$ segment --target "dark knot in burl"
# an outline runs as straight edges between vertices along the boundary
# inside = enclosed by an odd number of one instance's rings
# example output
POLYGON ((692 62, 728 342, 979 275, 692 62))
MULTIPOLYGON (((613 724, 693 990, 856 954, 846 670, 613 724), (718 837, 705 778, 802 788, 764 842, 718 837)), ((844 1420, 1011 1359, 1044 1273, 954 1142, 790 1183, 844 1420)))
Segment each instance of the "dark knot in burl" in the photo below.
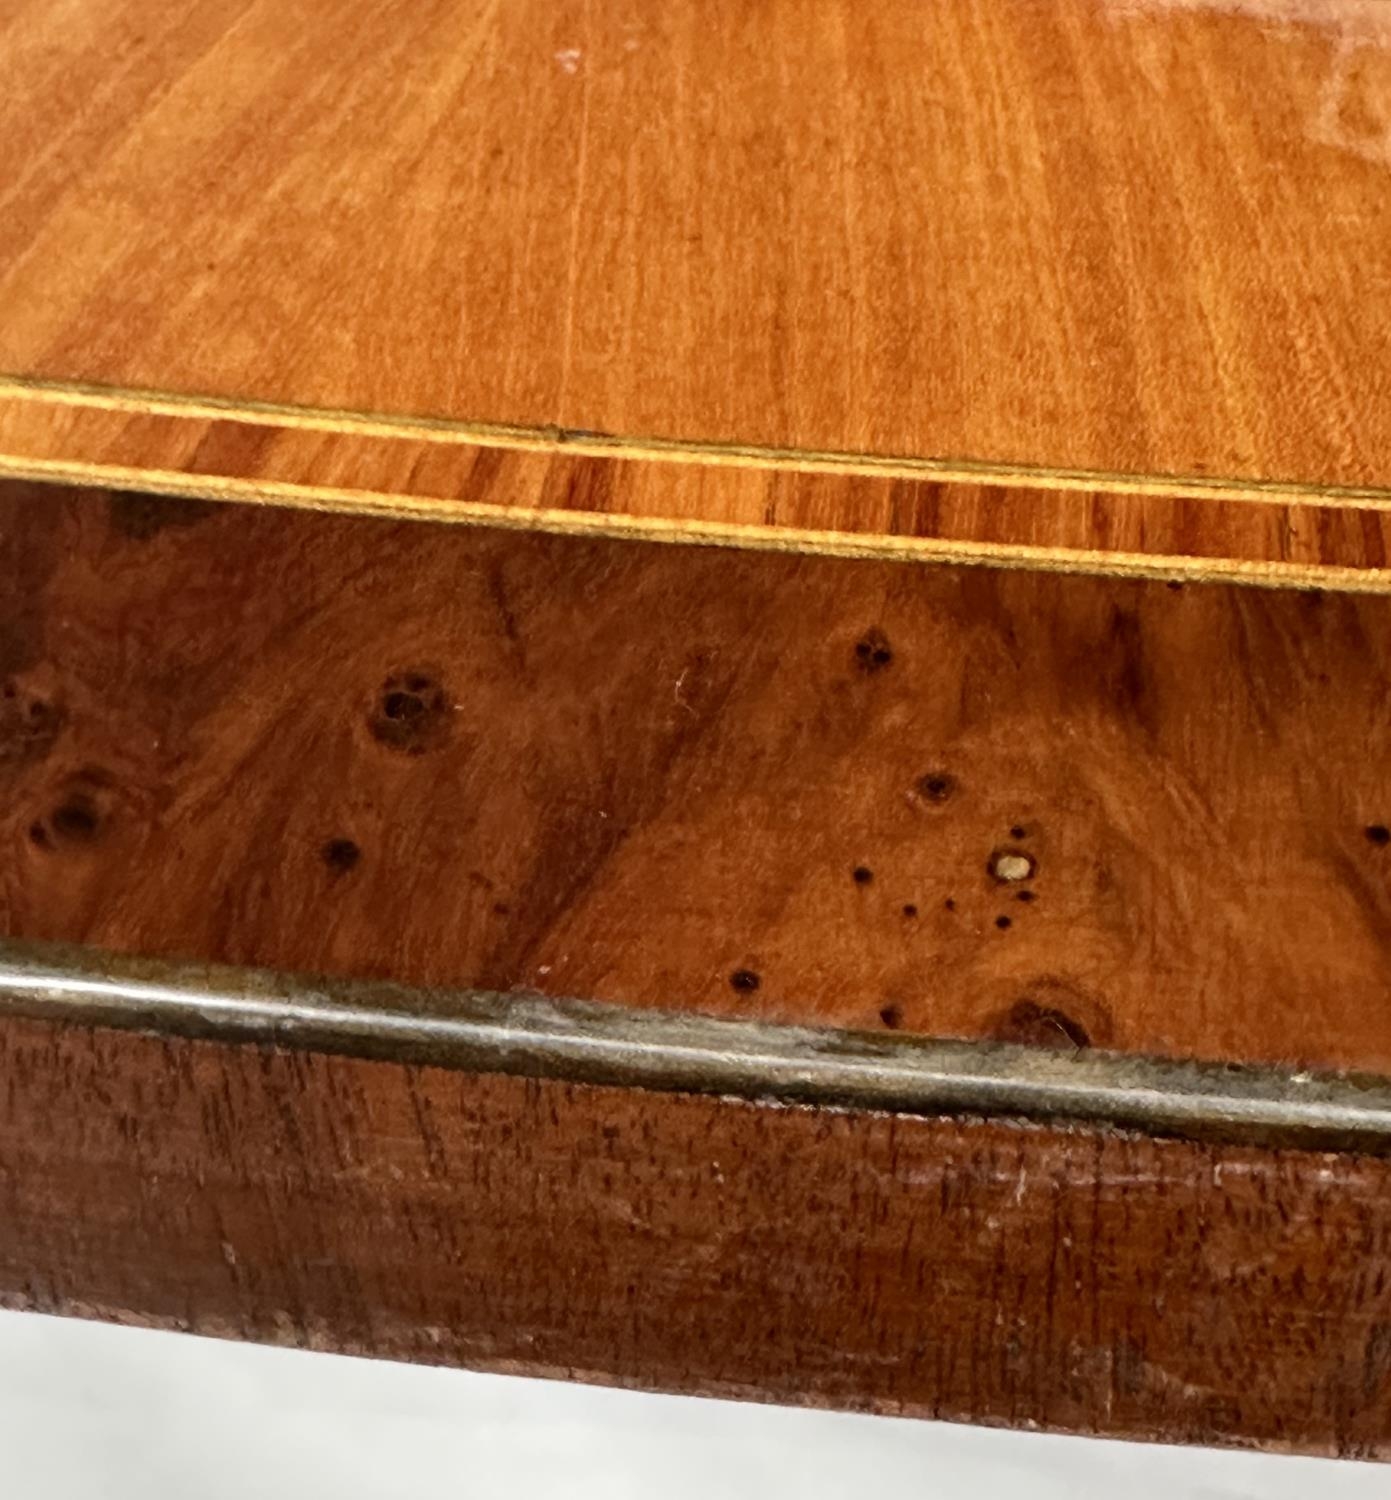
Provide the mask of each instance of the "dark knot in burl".
POLYGON ((404 754, 421 755, 443 743, 448 737, 452 709, 446 693, 436 674, 424 668, 393 674, 382 684, 369 714, 368 725, 372 736, 382 745, 404 754))

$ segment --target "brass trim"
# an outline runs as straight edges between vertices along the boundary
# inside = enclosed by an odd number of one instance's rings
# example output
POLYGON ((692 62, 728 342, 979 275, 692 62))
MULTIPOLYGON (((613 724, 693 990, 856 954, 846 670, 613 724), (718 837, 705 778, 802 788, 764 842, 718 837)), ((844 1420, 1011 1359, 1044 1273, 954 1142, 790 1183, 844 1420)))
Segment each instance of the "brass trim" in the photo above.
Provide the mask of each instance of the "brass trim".
POLYGON ((519 994, 427 989, 117 956, 93 949, 0 943, 0 1015, 239 1044, 258 1044, 454 1069, 658 1091, 709 1094, 740 1100, 933 1116, 989 1116, 1050 1123, 1073 1122, 1183 1138, 1391 1154, 1391 1080, 1139 1057, 1091 1050, 1058 1052, 1012 1045, 790 1026, 519 994))

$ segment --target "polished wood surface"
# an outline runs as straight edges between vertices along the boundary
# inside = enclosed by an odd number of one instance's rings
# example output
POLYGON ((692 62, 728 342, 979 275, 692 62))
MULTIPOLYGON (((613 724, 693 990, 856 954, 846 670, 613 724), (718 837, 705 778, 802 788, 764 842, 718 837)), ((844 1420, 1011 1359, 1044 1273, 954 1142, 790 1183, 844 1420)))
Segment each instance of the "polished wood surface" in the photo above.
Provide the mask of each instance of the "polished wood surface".
MULTIPOLYGON (((33 380, 313 409, 321 426, 361 428, 360 415, 511 426, 518 442, 604 441, 618 454, 666 441, 679 453, 771 467, 898 465, 1106 489, 1105 475, 1226 493, 1277 480, 1331 503, 1391 496, 1391 8, 1374 0, 872 0, 730 0, 717 6, 420 0, 410 5, 203 0, 157 15, 135 0, 14 0, 0 19, 0 361, 8 404, 33 380)), ((673 529, 743 507, 716 483, 684 486, 658 514, 673 529)), ((878 533, 877 501, 849 485, 830 503, 823 530, 878 533)))
POLYGON ((683 549, 11 486, 1 503, 0 832, 12 854, 0 876, 0 931, 131 953, 570 996, 787 1021, 1391 1072, 1385 977, 1391 931, 1390 600, 683 549))
POLYGON ((934 479, 907 472, 847 473, 830 464, 817 471, 684 461, 675 455, 614 457, 607 445, 571 439, 558 449, 457 441, 435 432, 321 431, 282 420, 201 415, 175 407, 139 414, 43 398, 0 404, 0 473, 289 507, 600 535, 719 543, 813 553, 958 563, 1391 593, 1391 511, 1284 500, 1272 492, 1220 499, 1198 487, 1172 492, 1147 486, 1129 492, 934 479))
POLYGON ((286 1344, 682 1391, 1193 1442, 1231 1442, 1371 1458, 1391 1451, 1391 1163, 1365 1158, 1154 1141, 1114 1133, 826 1111, 443 1072, 436 1069, 4 1021, 0 1036, 0 1303, 286 1344))
MULTIPOLYGON (((0 632, 0 935, 139 954, 1020 1043, 1070 1056, 1091 1048, 1275 1065, 1292 1091, 1306 1068, 1391 1070, 1391 793, 1383 753, 1391 723, 1391 339, 1391 6, 1364 0, 670 0, 188 1, 15 0, 0 9, 0 474, 0 632), (635 536, 769 549, 658 548, 635 536), (920 569, 889 558, 1018 565, 920 569)), ((131 1034, 0 1021, 0 1302, 367 1352, 636 1384, 1133 1435, 1381 1455, 1391 1442, 1386 1161, 1043 1126, 741 1102, 131 1034)))

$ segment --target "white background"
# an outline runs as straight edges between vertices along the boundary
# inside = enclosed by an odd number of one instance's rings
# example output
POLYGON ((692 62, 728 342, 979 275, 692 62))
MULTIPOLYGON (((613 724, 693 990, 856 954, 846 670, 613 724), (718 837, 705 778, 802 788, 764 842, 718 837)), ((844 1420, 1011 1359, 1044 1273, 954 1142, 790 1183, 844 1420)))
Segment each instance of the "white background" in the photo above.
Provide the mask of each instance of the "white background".
POLYGON ((1370 1465, 1129 1444, 638 1394, 301 1353, 20 1314, 0 1313, 0 1493, 8 1500, 353 1500, 574 1497, 597 1500, 827 1500, 831 1497, 956 1500, 1367 1500, 1391 1496, 1391 1471, 1370 1465))

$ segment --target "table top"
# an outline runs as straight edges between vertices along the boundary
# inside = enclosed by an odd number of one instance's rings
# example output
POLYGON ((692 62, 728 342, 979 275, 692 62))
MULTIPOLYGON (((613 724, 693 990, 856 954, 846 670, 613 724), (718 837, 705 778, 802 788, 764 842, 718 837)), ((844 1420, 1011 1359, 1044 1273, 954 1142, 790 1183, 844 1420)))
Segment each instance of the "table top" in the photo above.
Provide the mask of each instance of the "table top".
MULTIPOLYGON (((856 476, 804 530, 886 537, 914 530, 882 516, 888 487, 905 480, 1363 507, 1391 501, 1391 5, 1372 0, 793 0, 651 7, 615 0, 414 0, 410 6, 205 0, 162 12, 130 0, 15 0, 0 23, 0 444, 12 470, 98 462, 69 438, 72 409, 310 428, 351 475, 366 437, 602 454, 856 476), (32 448, 5 433, 38 413, 52 429, 32 448)), ((718 487, 651 505, 656 523, 777 530, 777 506, 746 514, 718 487)), ((170 473, 168 455, 134 426, 123 437, 130 472, 170 473)), ((212 477, 245 484, 267 477, 244 455, 212 477)), ((569 512, 616 508, 571 494, 569 512)))
POLYGON ((96 950, 0 974, 0 1301, 410 1358, 985 1421, 1386 1454, 1391 1196, 1385 1089, 1324 1072, 1391 1072, 1387 601, 558 539, 515 528, 1391 591, 1391 0, 184 0, 6 0, 0 7, 0 475, 79 481, 86 491, 0 482, 4 934, 96 950), (487 991, 468 1037, 441 1003, 451 1055, 410 1051, 423 1014, 355 981, 487 991), (494 525, 476 531, 160 501, 156 492, 494 525), (931 1095, 836 1091, 906 1057, 931 1095), (588 1031, 567 995, 610 1004, 588 1031), (1048 1086, 1002 1095, 1003 1069, 1048 1086), (206 963, 241 971, 214 994, 206 963))

